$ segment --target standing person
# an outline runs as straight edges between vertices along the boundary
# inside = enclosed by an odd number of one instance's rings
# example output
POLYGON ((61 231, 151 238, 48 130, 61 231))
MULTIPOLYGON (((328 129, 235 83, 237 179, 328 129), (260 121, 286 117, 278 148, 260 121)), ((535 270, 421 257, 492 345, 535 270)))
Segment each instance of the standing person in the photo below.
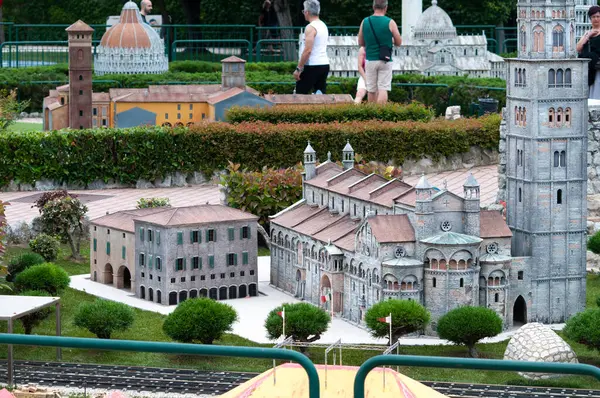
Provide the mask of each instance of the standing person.
POLYGON ((319 91, 324 94, 326 93, 326 82, 330 68, 327 53, 328 35, 328 27, 319 19, 320 9, 320 4, 318 0, 306 0, 304 3, 304 10, 302 11, 307 22, 310 22, 305 29, 304 38, 300 46, 300 58, 296 69, 293 74, 296 80, 296 93, 301 94, 309 94, 311 90, 319 91))
MULTIPOLYGON (((259 17, 258 26, 261 27, 266 27, 273 28, 277 26, 277 16, 274 8, 270 0, 265 0, 262 6, 261 13, 259 17)), ((263 34, 264 36, 259 39, 273 39, 275 36, 275 29, 266 29, 263 34)))
POLYGON ((388 99, 388 91, 391 91, 392 71, 392 66, 391 49, 393 45, 400 46, 402 41, 396 22, 385 15, 387 11, 388 4, 388 0, 373 0, 373 15, 363 20, 361 24, 358 36, 358 42, 359 46, 364 46, 366 50, 366 83, 369 102, 376 102, 380 104, 385 104, 388 99), (389 60, 380 60, 380 48, 384 46, 390 48, 389 60))
POLYGON ((588 11, 589 18, 593 28, 584 34, 576 45, 576 49, 579 54, 579 58, 588 58, 592 60, 589 62, 588 73, 589 97, 591 99, 600 99, 600 70, 596 70, 596 66, 600 61, 600 6, 591 6, 588 11))
POLYGON ((147 16, 151 14, 152 10, 152 2, 149 0, 142 0, 140 3, 140 12, 142 19, 144 23, 148 24, 147 17, 147 16))
POLYGON ((367 93, 366 84, 366 74, 365 70, 366 62, 366 52, 364 47, 360 47, 358 54, 358 72, 360 76, 357 85, 357 91, 354 100, 355 104, 360 104, 367 93))

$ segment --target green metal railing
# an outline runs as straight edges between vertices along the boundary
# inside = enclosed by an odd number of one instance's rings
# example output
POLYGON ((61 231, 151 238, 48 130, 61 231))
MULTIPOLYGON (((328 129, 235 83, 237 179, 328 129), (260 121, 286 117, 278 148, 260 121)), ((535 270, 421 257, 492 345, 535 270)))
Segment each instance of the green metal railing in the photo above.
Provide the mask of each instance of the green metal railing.
POLYGON ((257 358, 287 360, 296 362, 303 367, 308 376, 309 384, 309 398, 320 398, 320 387, 318 374, 315 366, 306 356, 298 352, 291 350, 267 348, 223 346, 139 341, 121 340, 111 340, 84 338, 23 335, 6 334, 0 334, 0 344, 74 348, 106 350, 146 352, 177 354, 257 358))
POLYGON ((255 49, 255 62, 270 62, 293 61, 298 59, 299 44, 297 39, 264 39, 257 42, 255 49))
POLYGON ((551 363, 481 359, 437 357, 399 355, 379 355, 369 359, 361 365, 356 375, 354 383, 354 398, 365 398, 365 381, 369 372, 375 368, 380 366, 389 365, 419 367, 428 367, 454 369, 469 369, 503 371, 516 371, 546 373, 583 375, 592 376, 600 381, 600 368, 590 365, 566 363, 551 363))
POLYGON ((216 62, 233 55, 246 59, 247 62, 252 62, 252 46, 250 41, 243 39, 225 39, 221 40, 176 40, 172 43, 171 50, 171 61, 182 60, 207 61, 216 62), (183 44, 185 46, 178 47, 183 44))
MULTIPOLYGON (((68 41, 64 40, 60 41, 7 41, 0 44, 0 67, 17 68, 25 66, 42 66, 63 63, 68 63, 68 41)), ((93 39, 92 44, 93 54, 96 54, 96 49, 100 41, 93 39)))

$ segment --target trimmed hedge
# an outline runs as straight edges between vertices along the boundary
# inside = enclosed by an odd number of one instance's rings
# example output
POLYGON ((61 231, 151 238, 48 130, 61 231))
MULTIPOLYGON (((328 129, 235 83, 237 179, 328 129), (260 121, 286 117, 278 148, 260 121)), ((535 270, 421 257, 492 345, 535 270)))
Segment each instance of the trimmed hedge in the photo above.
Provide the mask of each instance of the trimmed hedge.
POLYGON ((372 104, 367 104, 360 106, 353 104, 306 106, 299 105, 295 106, 285 106, 269 108, 243 107, 235 107, 229 110, 226 114, 227 121, 232 123, 253 122, 261 121, 269 123, 321 123, 378 120, 394 122, 411 120, 427 122, 435 116, 433 110, 421 104, 414 102, 409 104, 401 104, 389 103, 384 106, 372 104))
MULTIPOLYGON (((473 78, 450 76, 395 75, 392 83, 444 84, 449 87, 420 87, 394 86, 389 96, 391 102, 406 102, 415 100, 433 108, 438 115, 444 114, 447 105, 461 105, 463 114, 468 114, 470 102, 477 102, 478 97, 489 96, 498 100, 500 107, 504 106, 506 81, 495 78, 473 78), (474 86, 499 88, 499 91, 476 88, 474 86)), ((187 84, 207 82, 221 83, 221 63, 187 61, 171 62, 169 72, 156 75, 134 75, 122 74, 94 76, 94 80, 114 80, 115 82, 93 84, 96 92, 105 91, 112 87, 144 88, 151 84, 163 84, 170 83, 187 84)), ((47 96, 49 90, 60 84, 32 84, 33 81, 59 81, 66 82, 68 73, 66 64, 45 67, 19 68, 0 68, 0 89, 18 89, 19 99, 31 99, 30 110, 41 110, 43 97, 47 96)), ((294 87, 294 80, 292 74, 296 63, 246 63, 246 79, 248 85, 263 93, 292 94, 294 87), (259 84, 259 82, 275 82, 270 84, 259 84)), ((330 77, 327 91, 331 94, 351 94, 354 98, 358 78, 348 78, 330 77)))
POLYGON ((189 173, 196 171, 207 173, 225 169, 229 161, 242 164, 250 170, 260 170, 263 166, 276 167, 290 167, 302 160, 304 147, 309 140, 321 159, 325 160, 327 151, 332 151, 333 160, 340 159, 342 149, 349 140, 357 153, 361 154, 365 161, 374 160, 399 164, 408 158, 417 159, 428 156, 435 160, 441 157, 467 152, 472 145, 488 149, 498 149, 500 115, 492 115, 476 119, 463 119, 455 121, 437 120, 430 122, 383 122, 377 121, 321 124, 270 124, 259 122, 234 125, 223 123, 207 123, 191 128, 170 129, 157 127, 125 129, 72 130, 49 132, 11 132, 0 134, 0 187, 8 185, 12 179, 20 183, 33 183, 42 178, 73 184, 88 184, 96 180, 115 181, 132 184, 141 179, 152 181, 178 171, 189 173))

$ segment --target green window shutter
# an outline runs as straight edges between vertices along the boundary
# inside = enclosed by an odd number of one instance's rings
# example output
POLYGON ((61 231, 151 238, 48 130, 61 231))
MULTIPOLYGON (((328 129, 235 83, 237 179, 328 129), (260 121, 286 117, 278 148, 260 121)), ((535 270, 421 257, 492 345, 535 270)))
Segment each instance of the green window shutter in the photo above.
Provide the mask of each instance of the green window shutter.
POLYGON ((93 251, 96 252, 97 250, 97 239, 94 238, 93 241, 93 251))
POLYGON ((198 234, 198 243, 202 243, 201 232, 201 230, 197 230, 198 234))
POLYGON ((237 265, 237 255, 238 254, 234 253, 234 264, 232 265, 237 265))
POLYGON ((107 242, 106 247, 106 254, 109 255, 110 255, 110 242, 107 242))
POLYGON ((126 246, 122 246, 122 258, 125 259, 126 257, 126 246))
POLYGON ((209 230, 206 230, 206 237, 205 235, 206 239, 206 242, 209 242, 209 230))
POLYGON ((155 232, 157 233, 157 239, 156 237, 157 245, 160 245, 160 231, 155 232))
POLYGON ((210 256, 209 257, 209 266, 210 268, 214 268, 214 256, 212 255, 210 256))
POLYGON ((248 235, 248 239, 252 238, 251 237, 251 228, 249 224, 247 227, 248 235))
POLYGON ((229 241, 233 241, 234 239, 234 228, 228 228, 228 231, 229 241))
POLYGON ((188 259, 184 258, 183 261, 183 270, 186 270, 186 260, 188 259))
POLYGON ((177 269, 178 259, 175 259, 175 269, 174 267, 175 271, 177 271, 177 269))
POLYGON ((202 257, 199 257, 199 269, 202 269, 202 257))
POLYGON ((242 254, 243 260, 242 258, 243 264, 243 265, 247 265, 248 263, 248 252, 243 252, 242 254))
POLYGON ((191 232, 190 230, 190 243, 193 243, 193 231, 194 233, 193 229, 191 232))
POLYGON ((145 231, 144 233, 144 228, 140 228, 140 237, 141 241, 144 241, 144 237, 145 231))
POLYGON ((182 245, 183 243, 183 232, 178 232, 177 235, 177 243, 178 245, 182 245))
POLYGON ((152 269, 153 263, 153 255, 149 255, 148 264, 148 269, 152 269))

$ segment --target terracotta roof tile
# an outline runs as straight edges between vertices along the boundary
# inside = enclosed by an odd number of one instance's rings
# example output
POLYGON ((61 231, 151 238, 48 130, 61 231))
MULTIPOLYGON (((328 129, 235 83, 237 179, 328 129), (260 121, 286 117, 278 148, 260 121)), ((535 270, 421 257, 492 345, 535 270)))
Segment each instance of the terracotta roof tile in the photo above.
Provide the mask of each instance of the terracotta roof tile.
POLYGON ((135 231, 133 219, 137 217, 163 212, 169 209, 167 208, 150 208, 148 209, 136 209, 120 211, 91 220, 91 224, 110 228, 132 233, 135 231))
POLYGON ((281 215, 275 218, 271 218, 271 222, 275 224, 289 228, 292 228, 308 219, 308 218, 313 217, 320 212, 328 211, 326 208, 320 208, 315 206, 311 206, 304 204, 281 214, 281 215))
POLYGON ((221 205, 206 204, 197 206, 169 208, 165 211, 151 215, 135 217, 134 220, 164 226, 173 226, 194 225, 210 223, 216 223, 232 221, 257 221, 258 217, 249 213, 236 209, 221 205))
POLYGON ((330 239, 332 243, 337 245, 337 241, 345 236, 350 233, 354 235, 353 233, 357 228, 360 222, 360 219, 352 219, 350 215, 346 215, 339 220, 335 223, 331 225, 312 236, 313 238, 318 240, 324 243, 328 243, 330 239))
POLYGON ((246 61, 236 56, 231 56, 221 60, 221 63, 240 63, 238 62, 246 63, 246 61))
POLYGON ((415 235, 414 230, 407 215, 380 215, 368 218, 368 222, 375 237, 379 243, 413 242, 415 241, 415 235))
POLYGON ((70 32, 92 32, 95 30, 92 28, 87 24, 81 20, 79 20, 67 28, 66 27, 65 31, 70 32))
POLYGON ((240 88, 236 87, 220 92, 216 92, 212 94, 207 98, 207 102, 210 104, 215 104, 225 100, 233 97, 239 94, 244 92, 244 90, 240 88))
POLYGON ((512 237, 512 234, 500 212, 496 211, 488 210, 482 210, 480 213, 480 238, 487 238, 512 237))

